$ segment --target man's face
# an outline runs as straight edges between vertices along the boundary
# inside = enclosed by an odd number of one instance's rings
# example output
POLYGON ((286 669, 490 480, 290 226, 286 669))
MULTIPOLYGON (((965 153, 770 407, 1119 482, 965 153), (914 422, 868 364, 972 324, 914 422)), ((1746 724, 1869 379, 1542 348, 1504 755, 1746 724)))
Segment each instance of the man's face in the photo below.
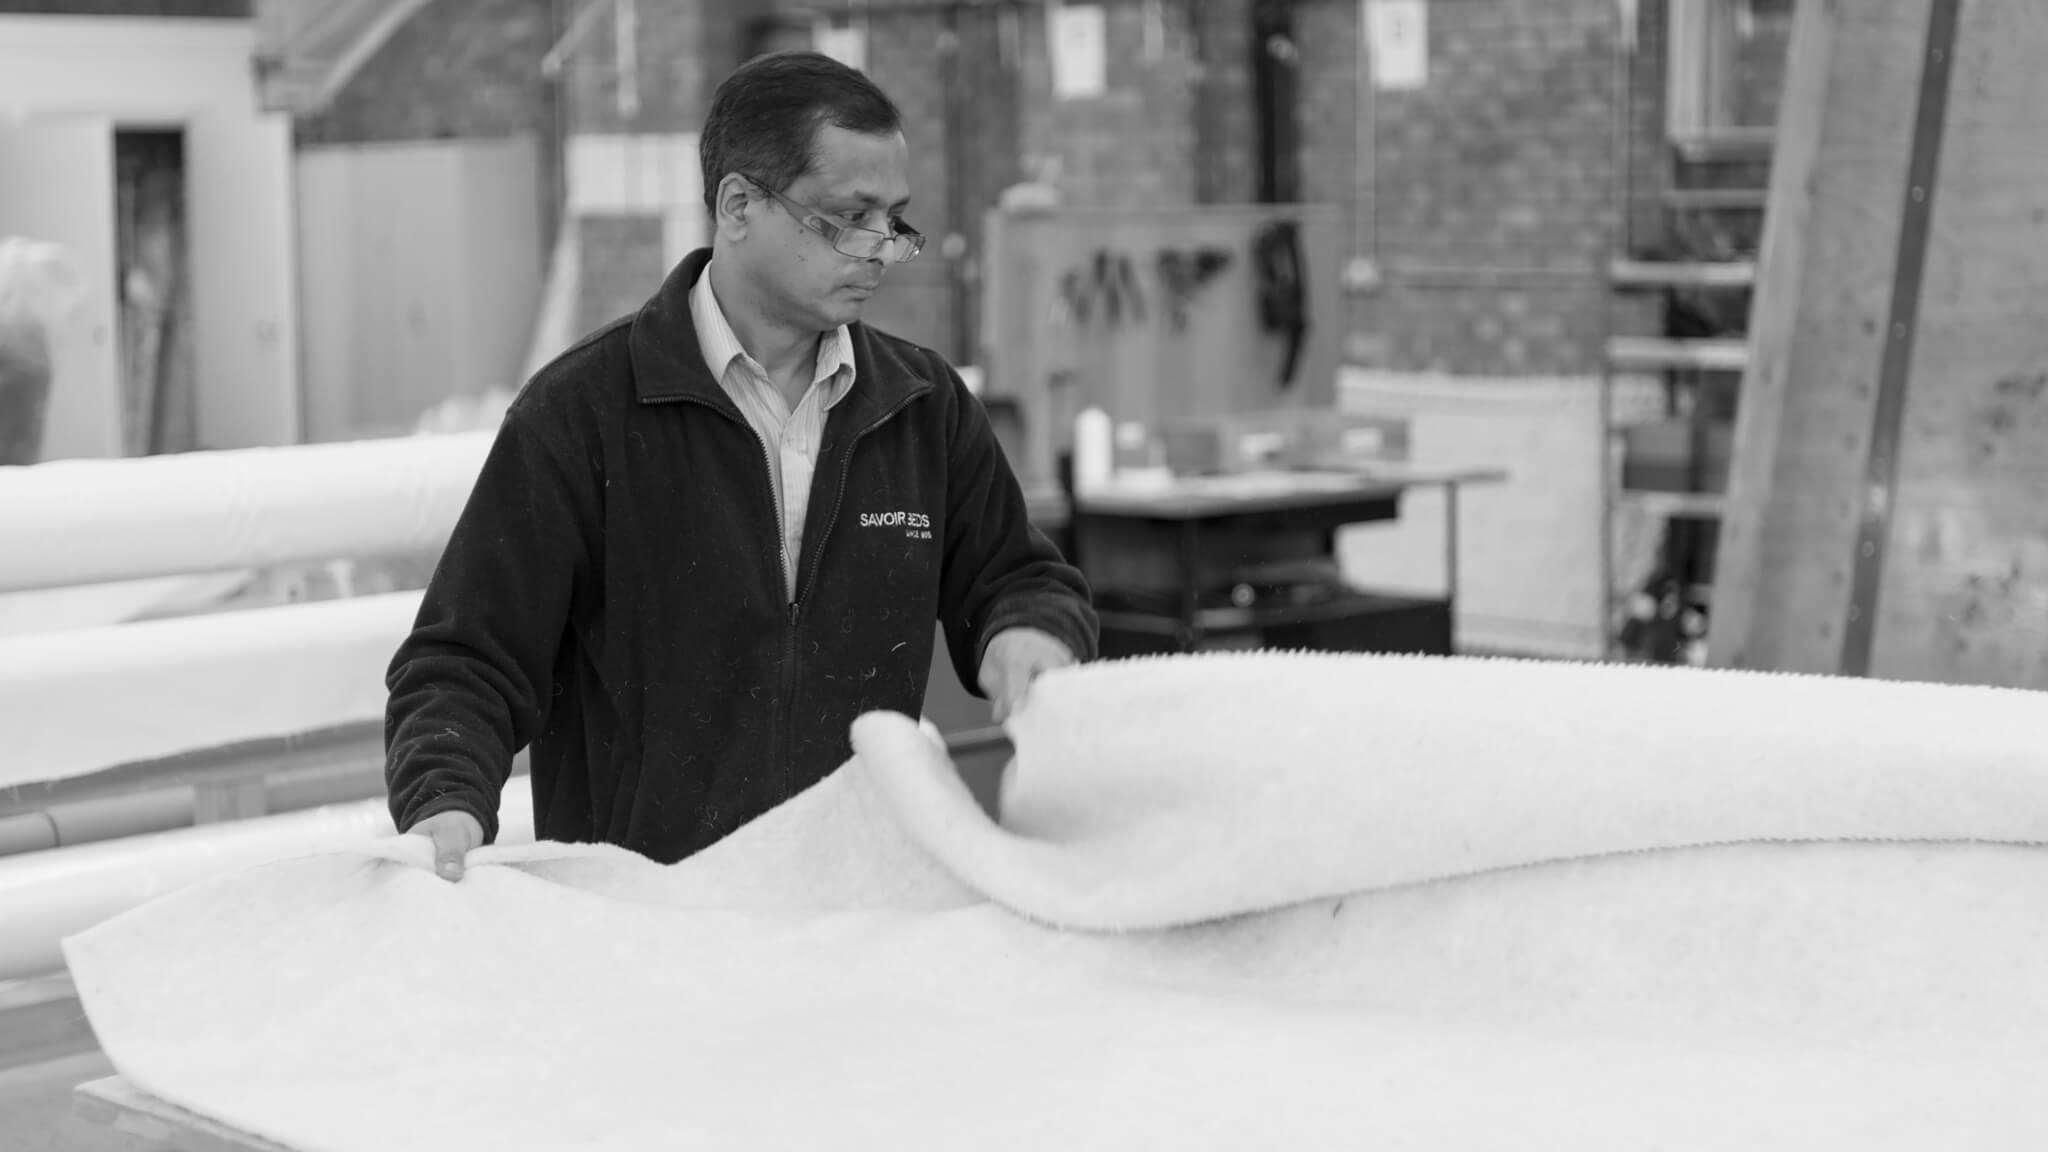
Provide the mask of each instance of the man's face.
POLYGON ((863 304, 879 287, 894 251, 865 259, 845 255, 808 220, 814 217, 841 228, 858 227, 888 234, 909 203, 907 143, 900 132, 883 135, 858 134, 827 123, 816 132, 812 170, 782 192, 783 202, 755 187, 756 201, 748 207, 746 232, 747 264, 765 306, 780 314, 777 319, 807 330, 824 331, 858 319, 863 304))

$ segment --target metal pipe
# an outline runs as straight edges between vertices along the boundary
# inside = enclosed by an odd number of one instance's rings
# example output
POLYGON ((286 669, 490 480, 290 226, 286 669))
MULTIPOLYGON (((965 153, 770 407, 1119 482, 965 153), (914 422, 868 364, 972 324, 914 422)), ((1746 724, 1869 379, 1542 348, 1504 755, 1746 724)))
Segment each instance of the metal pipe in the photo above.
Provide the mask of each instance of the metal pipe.
MULTIPOLYGON (((0 940, 0 981, 36 976, 62 969, 61 940, 163 894, 210 877, 291 856, 339 849, 396 834, 384 801, 375 800, 243 821, 215 824, 0 859, 0 940)), ((499 843, 521 843, 533 840, 531 796, 524 777, 514 777, 501 796, 499 843)))
MULTIPOLYGON (((189 827, 195 824, 193 788, 180 786, 64 802, 0 817, 0 858, 24 853, 143 835, 189 827)), ((376 798, 384 793, 381 760, 374 759, 276 776, 266 782, 266 810, 273 815, 376 798)))
POLYGON ((0 818, 0 857, 57 848, 69 844, 156 832, 192 824, 192 794, 189 788, 162 790, 73 802, 0 818))
POLYGON ((0 592, 34 590, 367 555, 435 552, 443 548, 496 434, 485 431, 330 444, 217 451, 102 460, 63 460, 0 471, 0 592))

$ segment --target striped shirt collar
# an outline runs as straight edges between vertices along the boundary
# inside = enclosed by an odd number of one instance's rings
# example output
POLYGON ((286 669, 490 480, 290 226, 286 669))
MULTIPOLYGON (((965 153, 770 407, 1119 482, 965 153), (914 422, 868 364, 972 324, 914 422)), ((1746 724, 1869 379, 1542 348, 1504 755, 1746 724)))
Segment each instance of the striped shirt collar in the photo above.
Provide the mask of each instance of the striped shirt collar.
MULTIPOLYGON (((726 317, 712 287, 711 266, 708 261, 689 295, 690 310, 705 361, 722 386, 726 386, 727 373, 735 359, 742 359, 749 370, 766 379, 765 369, 746 352, 726 317)), ((812 384, 822 390, 821 399, 826 410, 835 405, 852 389, 856 376, 851 333, 848 326, 842 325, 820 336, 812 384)))

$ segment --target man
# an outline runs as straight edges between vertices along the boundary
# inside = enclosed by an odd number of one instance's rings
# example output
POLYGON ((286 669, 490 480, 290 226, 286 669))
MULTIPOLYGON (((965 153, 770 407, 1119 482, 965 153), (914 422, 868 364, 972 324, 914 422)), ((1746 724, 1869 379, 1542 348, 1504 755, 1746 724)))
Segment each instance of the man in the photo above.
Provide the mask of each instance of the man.
POLYGON ((907 150, 896 107, 862 74, 815 53, 782 53, 753 60, 720 84, 701 136, 702 162, 714 243, 684 259, 642 310, 588 337, 535 376, 511 407, 388 677, 387 783, 397 827, 432 838, 440 874, 459 880, 465 853, 495 837, 497 802, 516 750, 530 743, 536 832, 544 839, 616 843, 667 864, 693 854, 821 778, 848 757, 851 720, 867 710, 921 711, 937 618, 960 678, 990 697, 998 721, 1018 706, 1037 674, 1095 654, 1096 622, 1082 578, 1032 525, 982 408, 939 355, 860 324, 858 315, 892 263, 916 256, 923 239, 902 221, 909 201, 907 150))

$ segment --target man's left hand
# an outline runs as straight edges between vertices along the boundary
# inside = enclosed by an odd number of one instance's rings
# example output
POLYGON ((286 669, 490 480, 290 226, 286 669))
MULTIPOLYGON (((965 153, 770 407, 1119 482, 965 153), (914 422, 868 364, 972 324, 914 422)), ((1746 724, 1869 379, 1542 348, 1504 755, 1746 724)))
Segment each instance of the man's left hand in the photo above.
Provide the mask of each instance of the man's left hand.
POLYGON ((1075 658, 1067 646, 1050 634, 1036 628, 1016 627, 1007 629, 990 639, 985 649, 979 673, 979 685, 992 704, 992 719, 1000 725, 1024 703, 1032 682, 1045 671, 1074 664, 1075 658))

